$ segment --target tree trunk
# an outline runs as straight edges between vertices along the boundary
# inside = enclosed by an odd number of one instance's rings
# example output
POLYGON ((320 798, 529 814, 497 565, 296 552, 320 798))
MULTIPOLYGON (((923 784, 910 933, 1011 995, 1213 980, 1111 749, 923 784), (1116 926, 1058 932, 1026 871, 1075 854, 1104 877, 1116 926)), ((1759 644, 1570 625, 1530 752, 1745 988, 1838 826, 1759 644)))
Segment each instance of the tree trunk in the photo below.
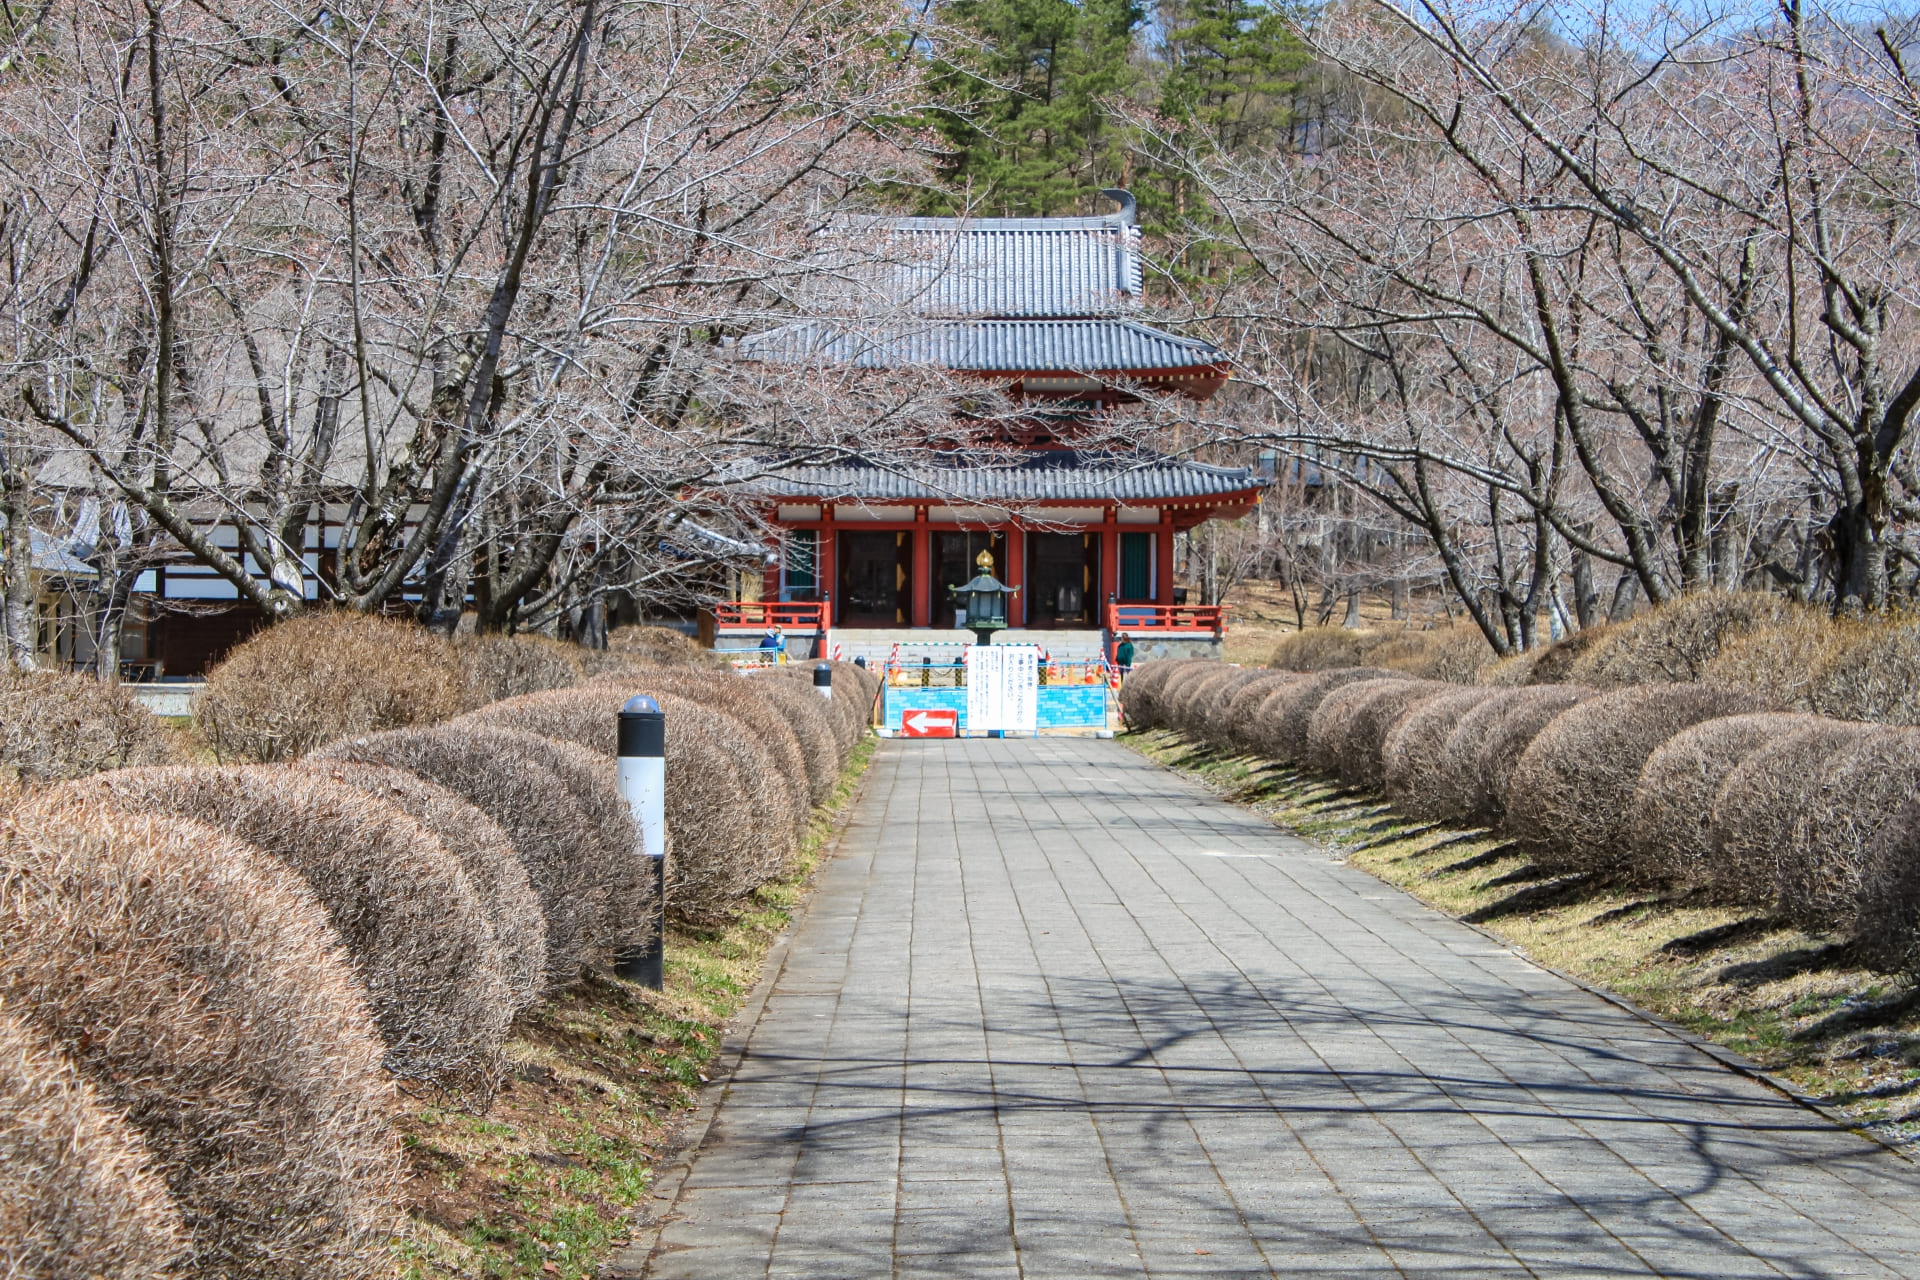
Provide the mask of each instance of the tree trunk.
POLYGON ((1571 560, 1571 574, 1574 593, 1574 612, 1579 627, 1583 629, 1593 625, 1596 620, 1597 595, 1593 580, 1591 557, 1585 551, 1575 548, 1571 560))
POLYGON ((1343 629, 1358 629, 1362 626, 1359 589, 1355 587, 1348 590, 1346 597, 1346 612, 1342 625, 1343 629))
POLYGON ((32 568, 31 537, 27 491, 24 484, 16 483, 17 474, 9 471, 0 502, 4 504, 5 527, 4 574, 4 637, 7 663, 16 670, 31 671, 37 668, 37 625, 32 568))

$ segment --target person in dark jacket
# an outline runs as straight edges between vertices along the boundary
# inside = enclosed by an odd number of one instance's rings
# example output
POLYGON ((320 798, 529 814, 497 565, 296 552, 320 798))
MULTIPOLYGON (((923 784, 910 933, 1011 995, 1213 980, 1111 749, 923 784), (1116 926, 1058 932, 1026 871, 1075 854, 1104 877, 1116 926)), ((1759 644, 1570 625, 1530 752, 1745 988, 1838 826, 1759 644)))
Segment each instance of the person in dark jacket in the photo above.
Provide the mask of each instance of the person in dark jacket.
POLYGON ((1125 633, 1120 633, 1114 653, 1115 664, 1123 675, 1130 671, 1134 661, 1135 647, 1129 636, 1125 633))

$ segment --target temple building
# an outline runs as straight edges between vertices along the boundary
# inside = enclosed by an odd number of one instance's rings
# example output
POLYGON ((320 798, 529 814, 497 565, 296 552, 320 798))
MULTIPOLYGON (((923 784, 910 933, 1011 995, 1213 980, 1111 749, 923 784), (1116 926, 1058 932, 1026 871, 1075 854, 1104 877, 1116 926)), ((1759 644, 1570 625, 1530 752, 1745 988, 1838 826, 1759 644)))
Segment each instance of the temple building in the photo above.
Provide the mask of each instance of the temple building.
POLYGON ((909 324, 876 339, 807 319, 742 341, 741 356, 771 362, 825 359, 881 368, 925 364, 999 383, 1023 415, 992 458, 928 447, 817 465, 774 466, 734 487, 758 501, 781 543, 756 599, 722 604, 713 617, 720 646, 780 621, 804 654, 811 634, 822 652, 881 653, 895 644, 964 639, 953 588, 973 577, 980 552, 990 552, 996 576, 1014 589, 1004 640, 1099 653, 1115 631, 1129 631, 1145 654, 1217 645, 1222 623, 1218 608, 1185 604, 1175 585, 1175 536, 1207 520, 1244 516, 1260 499, 1261 483, 1251 470, 1208 465, 1137 450, 1100 450, 1075 444, 1093 418, 1145 388, 1204 402, 1231 376, 1226 354, 1209 343, 1155 329, 1133 318, 1141 303, 1140 243, 1130 195, 1111 192, 1122 208, 1111 217, 896 219, 877 224, 889 238, 927 246, 897 291, 909 324))

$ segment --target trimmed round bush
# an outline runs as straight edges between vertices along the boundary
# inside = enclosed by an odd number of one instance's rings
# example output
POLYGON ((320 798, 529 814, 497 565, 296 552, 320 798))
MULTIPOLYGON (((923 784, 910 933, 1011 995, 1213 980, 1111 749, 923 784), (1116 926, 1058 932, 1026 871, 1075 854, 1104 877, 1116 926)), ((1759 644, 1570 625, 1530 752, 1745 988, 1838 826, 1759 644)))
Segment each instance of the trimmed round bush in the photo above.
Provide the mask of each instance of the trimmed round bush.
POLYGON ((1709 834, 1714 799, 1725 778, 1749 756, 1773 742, 1816 723, 1815 717, 1786 713, 1755 713, 1707 720, 1675 735, 1654 751, 1641 771, 1624 830, 1632 874, 1643 882, 1694 885, 1706 883, 1711 848, 1709 834))
POLYGON ((191 1235, 193 1275, 269 1280, 362 1280, 388 1274, 402 1172, 397 1143, 387 1124, 394 1093, 381 1064, 385 1051, 349 961, 308 885, 286 864, 213 828, 175 818, 141 815, 56 792, 21 804, 0 821, 0 855, 11 872, 0 880, 0 1001, 75 1065, 103 1102, 139 1132, 191 1235))
MULTIPOLYGON (((735 751, 746 738, 744 726, 709 707, 669 693, 655 695, 666 719, 666 817, 670 838, 668 911, 683 920, 702 921, 722 917, 745 895, 776 873, 786 858, 766 817, 753 802, 754 793, 743 778, 735 751)), ((629 696, 642 691, 596 680, 585 687, 517 699, 503 706, 518 728, 573 742, 611 757, 616 753, 616 714, 629 696)))
POLYGON ((1176 666, 1166 677, 1155 696, 1155 726, 1177 732, 1185 731, 1187 700, 1204 685, 1224 676, 1229 670, 1216 660, 1204 659, 1176 666))
POLYGON ((808 797, 812 805, 822 804, 830 798, 847 762, 823 699, 792 681, 757 676, 748 677, 756 692, 767 700, 786 720, 799 748, 808 783, 808 797))
POLYGON ((1467 712, 1446 742, 1441 791, 1448 797, 1448 818, 1458 818, 1486 826, 1497 826, 1505 816, 1509 784, 1514 767, 1536 735, 1557 716, 1595 692, 1578 686, 1530 686, 1506 691, 1467 712))
POLYGON ((1138 664, 1125 676, 1120 691, 1123 714, 1127 726, 1137 733, 1161 726, 1160 694, 1177 669, 1197 660, 1180 659, 1151 661, 1138 664))
POLYGON ((1472 684, 1480 671, 1495 661, 1498 656, 1479 629, 1472 625, 1455 625, 1428 631, 1407 631, 1375 649, 1367 656, 1369 664, 1420 679, 1462 684, 1472 684))
POLYGON ((1439 821, 1458 812, 1445 792, 1446 742, 1468 712, 1498 695, 1497 689, 1473 687, 1446 691, 1416 705, 1392 727, 1382 745, 1382 785, 1391 802, 1411 816, 1428 821, 1439 821))
POLYGON ((575 853, 585 863, 596 914, 594 926, 595 963, 604 963, 615 953, 647 945, 656 913, 652 877, 640 846, 640 830, 619 787, 616 760, 569 740, 529 734, 518 746, 565 785, 590 825, 592 839, 575 853))
POLYGON ((1340 757, 1348 728, 1356 714, 1374 695, 1398 689, 1410 682, 1404 677, 1394 675, 1371 680, 1355 681, 1329 691, 1320 701, 1309 718, 1304 762, 1312 770, 1325 776, 1338 778, 1340 757))
POLYGON ((1605 688, 1654 683, 1693 683, 1702 680, 1709 662, 1734 638, 1757 629, 1779 624, 1796 610, 1785 598, 1769 594, 1704 591, 1674 600, 1607 628, 1598 640, 1571 661, 1565 680, 1605 688))
POLYGON ((1355 668, 1322 671, 1280 689, 1262 703, 1255 722, 1254 738, 1261 753, 1279 762, 1304 766, 1307 760, 1311 720, 1321 701, 1334 691, 1348 684, 1385 678, 1402 679, 1393 673, 1374 668, 1355 668))
POLYGON ((0 1012, 0 1275, 11 1277, 84 1277, 88 1280, 168 1280, 183 1276, 188 1242, 183 1222, 138 1133, 105 1106, 68 1060, 28 1026, 0 1012))
POLYGON ((399 808, 438 840, 464 867, 498 947, 513 1008, 517 1011, 535 1003, 543 990, 546 955, 546 926, 539 899, 507 833, 481 810, 451 790, 404 769, 340 760, 308 760, 299 765, 399 808))
POLYGON ((1780 852, 1791 837, 1794 822, 1810 803, 1827 762, 1871 729, 1856 723, 1819 719, 1748 754, 1727 774, 1714 796, 1707 836, 1708 853, 1703 872, 1712 895, 1727 903, 1773 905, 1780 852))
POLYGON ((1777 623, 1732 637, 1705 666, 1702 682, 1746 690, 1781 707, 1801 711, 1813 711, 1815 675, 1832 655, 1863 638, 1871 629, 1859 622, 1835 619, 1823 610, 1797 606, 1777 623))
MULTIPOLYGON (((550 991, 576 982, 585 968, 608 961, 609 942, 600 934, 605 922, 605 888, 593 882, 594 863, 579 854, 596 837, 591 823, 566 785, 540 762, 541 746, 525 741, 527 735, 507 729, 467 725, 396 731, 335 742, 316 754, 317 758, 385 765, 406 770, 455 792, 488 815, 506 833, 540 902, 546 930, 545 985, 550 991)), ((573 691, 556 691, 543 697, 565 696, 573 691)))
POLYGON ((1198 742, 1216 744, 1219 728, 1218 715, 1224 703, 1238 687, 1261 674, 1259 669, 1248 670, 1235 667, 1229 667, 1185 686, 1179 709, 1173 720, 1173 727, 1187 737, 1198 742))
POLYGON ((1256 673, 1256 677, 1237 686, 1220 714, 1223 740, 1226 748, 1242 754, 1258 751, 1254 733, 1260 708, 1267 698, 1279 690, 1305 677, 1298 673, 1278 673, 1267 671, 1256 673))
POLYGON ((1751 698, 1743 693, 1694 684, 1660 684, 1604 692, 1558 715, 1534 737, 1512 771, 1506 808, 1505 828, 1543 868, 1616 873, 1630 865, 1624 830, 1641 770, 1656 749, 1680 730, 1706 720, 1754 710, 1751 698))
POLYGON ((1864 962, 1878 969, 1911 975, 1920 971, 1920 800, 1910 802, 1885 823, 1869 848, 1861 866, 1859 891, 1851 941, 1864 962))
POLYGON ((1359 704, 1347 718, 1345 726, 1337 735, 1337 772, 1342 783, 1351 788, 1368 791, 1382 791, 1385 780, 1385 745, 1392 732, 1406 716, 1435 698, 1456 691, 1459 687, 1436 681, 1413 681, 1377 690, 1359 704))
POLYGON ((1920 624, 1867 628, 1849 642, 1836 643, 1813 673, 1809 699, 1815 712, 1838 719, 1902 725, 1920 724, 1920 624))
POLYGON ((709 665, 724 661, 687 634, 665 627, 636 625, 618 628, 610 632, 607 639, 608 653, 624 658, 636 659, 650 665, 709 665))
POLYGON ((82 675, 42 673, 25 674, 0 669, 0 773, 35 782, 65 780, 117 768, 175 763, 179 755, 175 740, 162 722, 122 687, 82 675))
POLYGON ((539 635, 489 635, 456 638, 454 645, 463 680, 462 707, 470 709, 510 697, 577 685, 586 676, 582 647, 539 635))
POLYGON ((499 944, 463 865, 400 808, 314 771, 280 766, 122 770, 70 785, 83 798, 118 805, 130 813, 166 813, 203 822, 280 859, 305 878, 346 947, 369 996, 369 1005, 388 1045, 387 1067, 401 1076, 450 1082, 490 1071, 514 1012, 499 944))
POLYGON ((1574 632, 1544 648, 1538 648, 1504 661, 1514 664, 1518 677, 1497 682, 1515 686, 1575 683, 1573 675, 1576 665, 1587 660, 1594 650, 1609 640, 1612 633, 1612 624, 1598 623, 1574 632))
POLYGON ((466 687, 461 668, 450 642, 411 621, 325 610, 286 621, 253 635, 210 672, 193 711, 204 737, 222 760, 284 761, 296 758, 335 738, 442 721, 459 712, 466 687))
POLYGON ((1863 889, 1863 874, 1869 853, 1890 815, 1899 813, 1920 796, 1920 730, 1875 730, 1853 740, 1826 763, 1804 806, 1794 817, 1775 864, 1776 900, 1786 918, 1809 930, 1848 932, 1852 930, 1863 889))
POLYGON ((1334 627, 1313 627, 1286 635, 1277 644, 1267 664, 1272 669, 1308 672, 1319 672, 1359 666, 1372 651, 1394 639, 1400 633, 1389 631, 1354 630, 1334 627))

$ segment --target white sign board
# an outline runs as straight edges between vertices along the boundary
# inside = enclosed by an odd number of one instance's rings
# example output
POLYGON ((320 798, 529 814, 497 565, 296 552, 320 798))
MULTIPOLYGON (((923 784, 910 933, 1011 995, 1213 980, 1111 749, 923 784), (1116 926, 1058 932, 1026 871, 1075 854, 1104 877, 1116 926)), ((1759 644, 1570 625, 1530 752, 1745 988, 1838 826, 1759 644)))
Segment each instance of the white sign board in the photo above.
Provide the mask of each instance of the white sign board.
POLYGON ((967 651, 966 729, 971 733, 994 730, 1032 734, 1037 732, 1038 647, 1030 645, 970 646, 967 651))

